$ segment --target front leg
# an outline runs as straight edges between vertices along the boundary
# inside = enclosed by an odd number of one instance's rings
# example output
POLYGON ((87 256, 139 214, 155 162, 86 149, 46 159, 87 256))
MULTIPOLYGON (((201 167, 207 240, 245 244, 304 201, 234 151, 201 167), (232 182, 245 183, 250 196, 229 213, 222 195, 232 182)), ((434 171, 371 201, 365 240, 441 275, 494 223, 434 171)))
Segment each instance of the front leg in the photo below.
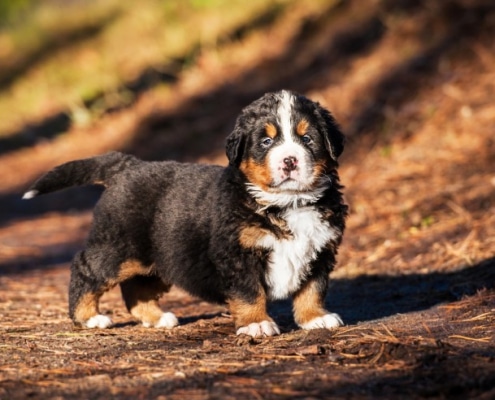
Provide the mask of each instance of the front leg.
POLYGON ((229 300, 228 302, 229 308, 234 320, 237 335, 244 334, 254 337, 266 337, 280 334, 280 329, 270 316, 268 316, 266 309, 267 304, 266 299, 266 295, 264 292, 260 292, 254 301, 249 301, 238 296, 229 300))
POLYGON ((315 277, 309 279, 299 291, 294 294, 293 301, 293 306, 294 318, 297 324, 302 328, 306 330, 316 329, 320 328, 333 329, 343 325, 343 321, 338 314, 331 313, 324 308, 324 302, 327 290, 328 279, 325 277, 315 277))

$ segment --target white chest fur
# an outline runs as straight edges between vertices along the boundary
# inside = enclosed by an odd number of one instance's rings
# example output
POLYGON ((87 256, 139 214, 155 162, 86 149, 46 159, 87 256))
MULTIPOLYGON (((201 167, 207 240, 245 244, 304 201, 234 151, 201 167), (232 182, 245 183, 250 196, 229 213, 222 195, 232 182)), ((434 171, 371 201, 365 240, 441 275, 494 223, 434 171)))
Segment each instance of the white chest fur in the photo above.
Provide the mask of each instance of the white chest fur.
POLYGON ((330 240, 337 238, 338 231, 326 221, 322 220, 320 215, 313 207, 289 208, 281 217, 285 220, 292 235, 290 239, 277 239, 273 236, 266 236, 259 242, 260 246, 271 250, 266 277, 269 288, 269 298, 274 299, 281 299, 286 298, 297 290, 308 272, 310 262, 316 258, 318 252, 327 245, 330 240))

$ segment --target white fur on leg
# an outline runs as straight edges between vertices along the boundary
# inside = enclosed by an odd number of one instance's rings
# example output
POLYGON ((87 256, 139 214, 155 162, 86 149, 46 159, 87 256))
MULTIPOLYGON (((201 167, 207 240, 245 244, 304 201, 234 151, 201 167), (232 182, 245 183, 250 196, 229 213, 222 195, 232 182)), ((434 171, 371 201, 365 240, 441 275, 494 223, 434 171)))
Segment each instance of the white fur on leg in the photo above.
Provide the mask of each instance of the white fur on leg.
POLYGON ((165 328, 170 329, 178 325, 178 320, 176 316, 172 313, 170 312, 165 312, 167 313, 163 313, 160 319, 154 326, 156 328, 165 328))
POLYGON ((319 317, 315 318, 306 323, 300 325, 303 329, 307 330, 318 329, 332 329, 337 328, 344 325, 343 321, 339 315, 334 313, 329 313, 319 317))
POLYGON ((100 314, 92 317, 88 320, 86 321, 85 326, 88 328, 98 328, 102 329, 109 328, 112 324, 112 320, 108 317, 100 314))
POLYGON ((246 326, 241 327, 236 331, 237 335, 244 334, 251 336, 254 338, 258 337, 280 335, 280 330, 275 322, 265 320, 259 323, 252 323, 246 326))

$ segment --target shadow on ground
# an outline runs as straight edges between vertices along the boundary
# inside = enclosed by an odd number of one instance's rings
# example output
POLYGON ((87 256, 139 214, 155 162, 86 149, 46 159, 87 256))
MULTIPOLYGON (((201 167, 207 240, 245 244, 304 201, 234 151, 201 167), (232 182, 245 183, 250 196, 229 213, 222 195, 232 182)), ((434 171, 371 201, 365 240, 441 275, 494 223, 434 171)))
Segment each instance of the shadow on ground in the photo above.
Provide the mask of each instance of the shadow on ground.
MULTIPOLYGON (((438 304, 456 301, 468 296, 475 295, 479 290, 495 288, 495 258, 490 258, 476 265, 467 267, 458 271, 446 273, 434 272, 427 274, 411 274, 394 276, 382 275, 364 275, 349 279, 332 279, 326 301, 326 309, 339 314, 347 325, 379 319, 398 314, 402 314, 429 309, 438 304)), ((270 312, 285 330, 295 329, 296 325, 293 320, 291 310, 291 303, 287 301, 282 301, 271 304, 270 312)))

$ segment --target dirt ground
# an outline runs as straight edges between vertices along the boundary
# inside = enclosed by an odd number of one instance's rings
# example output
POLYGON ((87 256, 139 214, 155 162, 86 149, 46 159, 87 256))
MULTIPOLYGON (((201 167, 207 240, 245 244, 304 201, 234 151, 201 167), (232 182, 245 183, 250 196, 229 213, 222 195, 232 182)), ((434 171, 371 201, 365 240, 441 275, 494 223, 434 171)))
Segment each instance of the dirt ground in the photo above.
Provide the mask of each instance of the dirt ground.
POLYGON ((495 6, 491 0, 451 0, 442 2, 402 1, 345 2, 317 10, 293 4, 212 49, 203 50, 189 68, 177 73, 166 91, 142 90, 132 104, 106 112, 88 127, 69 126, 64 135, 49 135, 54 115, 30 123, 29 130, 45 139, 31 142, 15 138, 26 130, 0 139, 0 399, 86 398, 91 399, 271 399, 374 398, 495 399, 495 6), (66 316, 70 258, 83 246, 91 221, 91 209, 101 192, 96 188, 76 188, 27 202, 19 199, 31 181, 57 163, 118 148, 146 159, 168 159, 225 164, 223 142, 241 108, 264 92, 282 88, 297 90, 322 103, 332 111, 348 138, 340 169, 346 200, 351 210, 337 268, 333 273, 326 306, 341 315, 347 325, 335 330, 302 331, 293 323, 290 302, 273 303, 270 312, 283 330, 280 336, 262 339, 235 336, 232 319, 224 306, 205 303, 175 288, 160 301, 180 318, 180 326, 172 330, 147 329, 137 324, 126 311, 117 288, 104 295, 100 310, 111 315, 116 327, 106 330, 76 330, 66 316))

